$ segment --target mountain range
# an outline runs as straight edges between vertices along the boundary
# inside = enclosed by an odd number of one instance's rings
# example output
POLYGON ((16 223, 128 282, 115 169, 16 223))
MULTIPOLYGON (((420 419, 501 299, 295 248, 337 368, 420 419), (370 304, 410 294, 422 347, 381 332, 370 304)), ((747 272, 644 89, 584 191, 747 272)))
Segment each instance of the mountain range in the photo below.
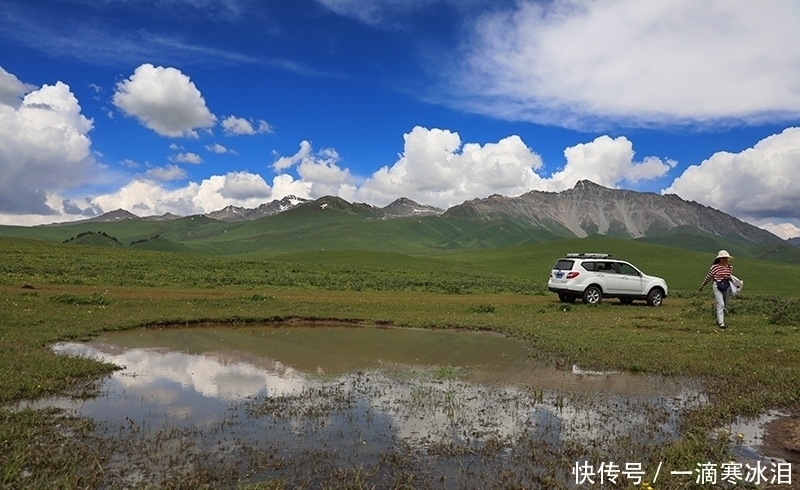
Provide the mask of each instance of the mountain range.
MULTIPOLYGON (((254 258, 304 250, 363 249, 413 253, 508 246, 559 239, 601 235, 711 252, 724 247, 734 253, 789 262, 800 262, 800 249, 771 233, 713 208, 677 196, 607 188, 585 180, 562 192, 531 191, 518 197, 493 196, 471 200, 444 210, 402 197, 384 207, 354 203, 332 196, 311 200, 290 196, 251 209, 231 206, 203 215, 180 217, 170 215, 139 217, 124 210, 116 210, 87 220, 34 227, 0 226, 0 235, 66 241, 82 233, 103 233, 115 239, 113 245, 125 244, 133 247, 241 256, 254 258)), ((96 235, 90 243, 97 244, 105 239, 96 235)), ((69 243, 81 243, 85 235, 69 243)))
MULTIPOLYGON (((292 195, 288 195, 281 199, 262 204, 255 208, 247 208, 230 205, 218 210, 201 215, 217 220, 230 223, 255 220, 261 218, 274 215, 311 201, 310 199, 303 198, 292 195)), ((396 218, 416 216, 441 215, 445 210, 432 206, 419 204, 412 200, 403 197, 382 208, 378 208, 385 218, 396 218)), ((78 223, 104 223, 128 220, 164 221, 182 218, 180 216, 169 213, 140 217, 124 209, 118 209, 86 219, 68 222, 53 223, 45 226, 57 226, 70 225, 78 223)))
POLYGON ((573 188, 558 193, 552 192, 532 191, 518 197, 510 198, 494 195, 484 199, 475 199, 449 209, 444 215, 457 216, 490 221, 497 219, 515 219, 526 223, 533 228, 540 228, 584 237, 595 234, 630 238, 640 238, 656 236, 683 231, 696 231, 718 236, 746 240, 757 244, 778 243, 784 241, 770 232, 747 223, 713 208, 691 201, 686 201, 674 194, 664 195, 603 187, 587 180, 577 182, 573 188))

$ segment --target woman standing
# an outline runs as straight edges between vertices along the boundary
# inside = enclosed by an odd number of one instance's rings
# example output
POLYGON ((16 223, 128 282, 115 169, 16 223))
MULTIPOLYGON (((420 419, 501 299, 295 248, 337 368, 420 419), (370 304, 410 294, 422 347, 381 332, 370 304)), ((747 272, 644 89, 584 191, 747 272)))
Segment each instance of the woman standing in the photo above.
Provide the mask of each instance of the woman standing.
POLYGON ((728 301, 730 293, 730 284, 733 267, 729 262, 733 257, 725 250, 720 250, 715 259, 699 289, 701 291, 708 282, 712 280, 714 281, 712 288, 714 292, 716 307, 716 313, 717 323, 720 328, 726 328, 724 320, 724 314, 728 301))

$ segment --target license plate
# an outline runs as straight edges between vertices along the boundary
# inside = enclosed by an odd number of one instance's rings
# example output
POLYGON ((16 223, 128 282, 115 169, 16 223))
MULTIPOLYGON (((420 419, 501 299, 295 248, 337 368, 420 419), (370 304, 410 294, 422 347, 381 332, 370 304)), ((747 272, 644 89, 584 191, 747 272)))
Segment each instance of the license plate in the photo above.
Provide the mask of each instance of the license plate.
POLYGON ((562 279, 564 275, 564 272, 556 272, 555 274, 555 278, 560 279, 562 279))

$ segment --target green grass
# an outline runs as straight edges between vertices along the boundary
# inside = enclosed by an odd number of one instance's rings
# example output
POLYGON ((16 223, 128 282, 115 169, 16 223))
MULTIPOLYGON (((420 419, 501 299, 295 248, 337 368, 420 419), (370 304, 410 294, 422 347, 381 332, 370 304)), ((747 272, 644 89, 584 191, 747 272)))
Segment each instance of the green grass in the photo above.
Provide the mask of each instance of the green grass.
MULTIPOLYGON (((411 256, 387 251, 304 251, 260 261, 142 250, 131 247, 80 246, 14 238, 0 238, 4 259, 0 264, 0 402, 6 403, 43 396, 76 392, 83 397, 92 395, 91 381, 115 367, 92 360, 55 355, 47 346, 55 341, 90 338, 98 332, 166 324, 191 325, 212 322, 236 324, 293 319, 332 319, 367 325, 384 324, 430 328, 488 329, 512 336, 529 346, 537 358, 561 365, 695 377, 703 381, 712 403, 686 414, 681 441, 664 446, 658 456, 678 467, 719 457, 720 445, 706 437, 709 431, 737 416, 758 414, 769 408, 800 405, 800 302, 797 298, 800 266, 738 256, 734 261, 737 274, 746 281, 745 292, 732 301, 726 332, 716 329, 710 312, 712 295, 695 292, 714 255, 632 241, 607 238, 555 241, 501 248, 411 256), (576 303, 567 308, 543 288, 549 269, 561 254, 576 251, 609 252, 669 281, 671 296, 660 309, 608 301, 592 307, 576 303)), ((33 488, 91 486, 103 453, 84 443, 72 453, 51 449, 63 446, 63 420, 55 414, 37 411, 15 414, 7 410, 0 411, 0 479, 0 487, 28 486, 33 488)), ((73 421, 75 434, 86 430, 81 421, 73 421)))

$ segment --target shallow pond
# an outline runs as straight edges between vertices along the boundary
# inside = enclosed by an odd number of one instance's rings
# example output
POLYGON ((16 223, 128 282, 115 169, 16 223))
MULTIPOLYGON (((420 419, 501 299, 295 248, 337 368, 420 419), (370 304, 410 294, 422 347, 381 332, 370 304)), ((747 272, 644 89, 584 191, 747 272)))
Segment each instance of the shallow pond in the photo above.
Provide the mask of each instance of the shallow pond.
POLYGON ((221 482, 279 480, 290 486, 350 485, 365 479, 381 487, 402 485, 407 480, 417 487, 481 487, 515 483, 524 486, 569 486, 575 462, 641 462, 657 445, 676 437, 680 410, 706 402, 694 386, 658 377, 557 368, 533 363, 522 344, 496 334, 388 328, 227 326, 214 328, 140 330, 108 334, 86 343, 62 343, 53 347, 59 353, 101 359, 125 367, 102 381, 99 396, 87 400, 43 399, 33 406, 57 406, 97 421, 100 432, 125 441, 107 461, 109 480, 123 485, 160 484, 184 472, 207 471, 210 479, 221 482))

